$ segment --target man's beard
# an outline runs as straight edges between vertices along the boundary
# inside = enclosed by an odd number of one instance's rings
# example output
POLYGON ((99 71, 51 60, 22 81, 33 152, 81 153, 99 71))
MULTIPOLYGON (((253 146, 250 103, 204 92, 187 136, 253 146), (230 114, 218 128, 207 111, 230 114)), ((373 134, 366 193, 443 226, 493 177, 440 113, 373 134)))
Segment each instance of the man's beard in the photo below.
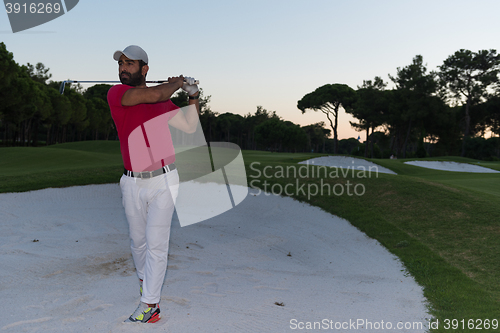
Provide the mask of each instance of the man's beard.
POLYGON ((132 74, 127 72, 123 71, 120 74, 120 82, 123 84, 136 87, 143 84, 146 78, 142 75, 140 70, 137 72, 132 74), (128 74, 126 75, 122 75, 123 73, 128 74))

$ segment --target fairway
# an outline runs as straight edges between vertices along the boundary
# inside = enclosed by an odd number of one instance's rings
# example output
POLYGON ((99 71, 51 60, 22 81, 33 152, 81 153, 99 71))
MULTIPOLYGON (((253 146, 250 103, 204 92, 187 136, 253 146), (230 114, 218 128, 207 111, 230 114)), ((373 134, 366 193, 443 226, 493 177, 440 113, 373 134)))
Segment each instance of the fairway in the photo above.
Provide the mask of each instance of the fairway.
POLYGON ((0 167, 4 176, 14 176, 35 173, 41 173, 74 169, 83 169, 94 168, 97 166, 111 166, 122 163, 120 153, 116 154, 105 152, 100 149, 93 151, 91 147, 87 146, 85 150, 75 149, 66 147, 62 146, 55 148, 50 147, 46 148, 34 148, 30 147, 20 148, 1 148, 2 158, 0 162, 0 167))
POLYGON ((0 164, 0 193, 7 192, 18 192, 41 189, 51 187, 62 187, 87 184, 92 183, 97 184, 118 182, 123 170, 123 164, 118 141, 89 141, 87 142, 77 142, 69 144, 61 144, 38 148, 30 147, 14 147, 0 148, 1 159, 0 164))
MULTIPOLYGON (((401 159, 397 160, 373 160, 374 162, 395 170, 399 170, 400 174, 417 177, 431 181, 465 188, 491 195, 500 196, 500 174, 496 173, 473 173, 446 171, 435 170, 404 164, 407 161, 412 161, 416 159, 401 159)), ((500 162, 487 162, 457 157, 455 159, 448 157, 442 157, 444 158, 420 159, 424 161, 454 161, 460 163, 467 163, 500 171, 500 162)))
POLYGON ((447 175, 429 176, 424 178, 426 179, 436 181, 446 184, 452 185, 469 189, 491 195, 500 196, 500 176, 492 174, 463 174, 458 175, 454 172, 453 175, 447 175))

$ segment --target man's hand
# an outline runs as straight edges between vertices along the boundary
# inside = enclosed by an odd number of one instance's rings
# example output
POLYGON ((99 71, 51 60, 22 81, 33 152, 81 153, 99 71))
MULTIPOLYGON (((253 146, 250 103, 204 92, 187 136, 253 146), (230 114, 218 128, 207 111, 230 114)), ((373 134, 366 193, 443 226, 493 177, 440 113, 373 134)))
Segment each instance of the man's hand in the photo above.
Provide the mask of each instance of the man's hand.
POLYGON ((168 82, 172 84, 177 84, 178 86, 178 88, 182 88, 184 83, 185 78, 181 75, 182 76, 174 77, 170 77, 168 78, 168 82))
POLYGON ((174 117, 170 119, 169 124, 178 129, 183 131, 187 133, 194 133, 198 127, 199 121, 200 106, 198 97, 200 93, 197 84, 195 84, 194 78, 189 77, 185 77, 182 89, 188 93, 190 97, 188 106, 183 108, 183 111, 179 111, 174 117))
POLYGON ((192 96, 196 94, 199 90, 197 85, 195 83, 195 79, 191 77, 187 77, 183 78, 185 81, 182 86, 182 89, 188 93, 188 95, 192 96))

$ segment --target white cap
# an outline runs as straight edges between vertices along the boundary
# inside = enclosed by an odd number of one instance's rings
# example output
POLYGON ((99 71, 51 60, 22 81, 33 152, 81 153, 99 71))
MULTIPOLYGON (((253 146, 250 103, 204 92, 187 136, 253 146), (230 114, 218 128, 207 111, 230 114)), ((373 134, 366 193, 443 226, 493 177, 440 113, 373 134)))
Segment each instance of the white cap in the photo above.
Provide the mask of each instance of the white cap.
POLYGON ((140 47, 136 45, 131 45, 127 47, 122 51, 116 51, 113 56, 114 60, 118 61, 123 53, 126 57, 132 60, 141 60, 145 62, 147 65, 148 61, 148 57, 146 52, 140 47))

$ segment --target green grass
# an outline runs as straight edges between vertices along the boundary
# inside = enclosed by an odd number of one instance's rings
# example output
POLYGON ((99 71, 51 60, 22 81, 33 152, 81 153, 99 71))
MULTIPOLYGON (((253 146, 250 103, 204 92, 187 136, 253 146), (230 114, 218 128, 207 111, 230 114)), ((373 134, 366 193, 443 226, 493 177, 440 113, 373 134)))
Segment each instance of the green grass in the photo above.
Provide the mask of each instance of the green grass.
MULTIPOLYGON (((457 186, 485 193, 489 195, 493 195, 500 196, 500 174, 490 173, 475 173, 453 172, 434 170, 405 164, 402 162, 414 160, 415 159, 406 159, 402 160, 372 160, 376 163, 393 170, 398 174, 412 176, 432 181, 450 185, 457 186)), ((419 159, 422 160, 430 160, 453 161, 461 163, 467 163, 500 171, 500 162, 487 162, 472 160, 472 159, 456 157, 454 161, 449 156, 437 159, 419 159)))
POLYGON ((80 185, 118 182, 123 170, 123 166, 118 141, 90 141, 56 145, 40 148, 24 147, 0 148, 0 193, 7 192, 19 192, 40 189, 50 187, 62 187, 80 185))
MULTIPOLYGON (((450 332, 441 325, 445 319, 500 319, 500 267, 498 258, 500 251, 500 174, 478 174, 438 171, 403 164, 404 160, 372 160, 398 173, 398 175, 379 174, 370 178, 360 178, 359 174, 337 177, 315 177, 299 178, 300 183, 312 186, 326 183, 332 186, 339 184, 346 186, 348 181, 353 185, 365 186, 364 195, 317 195, 309 197, 300 192, 293 195, 295 199, 308 202, 329 212, 344 218, 369 236, 377 240, 391 252, 400 258, 407 270, 423 288, 433 316, 441 321, 440 332, 450 332)), ((0 192, 27 191, 41 188, 101 183, 116 183, 121 175, 122 165, 118 142, 106 142, 99 141, 65 144, 43 148, 0 148, 0 192)), ((243 151, 249 181, 267 181, 271 184, 282 184, 295 183, 297 178, 276 176, 268 180, 257 174, 268 166, 268 174, 280 167, 298 168, 297 162, 322 155, 309 153, 272 153, 256 151, 243 151)), ((476 160, 448 157, 441 160, 478 164, 476 160)), ((500 170, 500 162, 481 162, 480 165, 500 170)), ((311 170, 319 167, 309 166, 311 170)), ((453 331, 470 331, 458 329, 453 331)))
POLYGON ((75 142, 64 144, 60 144, 44 147, 44 149, 61 149, 81 151, 96 153, 101 153, 121 156, 120 147, 119 141, 83 141, 81 142, 75 142))

